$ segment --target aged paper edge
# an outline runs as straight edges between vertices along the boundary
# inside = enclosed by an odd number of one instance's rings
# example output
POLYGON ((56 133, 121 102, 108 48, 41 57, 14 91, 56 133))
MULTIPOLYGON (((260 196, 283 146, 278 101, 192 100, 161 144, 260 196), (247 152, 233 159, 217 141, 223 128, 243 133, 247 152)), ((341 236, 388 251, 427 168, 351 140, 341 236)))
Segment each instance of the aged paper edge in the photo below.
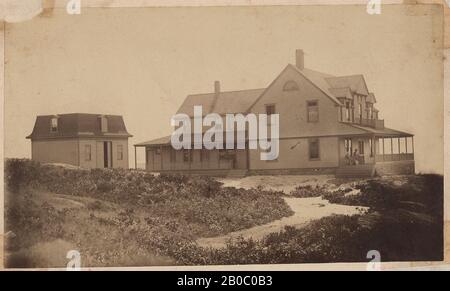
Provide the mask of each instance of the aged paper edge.
MULTIPOLYGON (((103 8, 148 7, 203 6, 244 6, 281 5, 367 5, 367 0, 266 0, 223 0, 219 1, 205 0, 113 0, 106 3, 101 0, 82 0, 82 8, 94 7, 103 8)), ((191 270, 265 270, 269 271, 278 270, 366 270, 367 263, 330 263, 328 264, 300 264, 278 265, 250 265, 228 266, 182 266, 160 267, 122 267, 100 268, 85 268, 84 270, 178 270, 186 271, 191 270)), ((450 118, 450 73, 450 8, 442 0, 406 0, 402 1, 392 0, 384 0, 381 5, 392 4, 440 4, 444 6, 444 52, 443 50, 444 60, 444 145, 450 144, 450 134, 448 134, 450 118)), ((445 165, 444 172, 445 226, 444 224, 444 262, 393 262, 380 264, 383 270, 419 270, 450 269, 450 244, 447 240, 450 235, 450 226, 449 219, 450 203, 445 198, 450 192, 450 187, 445 174, 450 172, 450 151, 445 149, 444 156, 445 165)), ((0 21, 0 110, 4 113, 5 57, 5 23, 0 21)), ((0 166, 0 217, 0 233, 4 235, 4 162, 0 166)), ((54 8, 64 8, 69 0, 43 0, 43 10, 50 10, 54 8)), ((4 236, 0 235, 0 270, 4 268, 4 236)), ((3 114, 0 123, 0 140, 4 141, 4 119, 3 114)), ((1 143, 0 150, 0 160, 4 160, 4 142, 1 143)), ((36 270, 65 270, 57 267, 56 269, 33 269, 36 270)))
POLYGON ((4 213, 4 162, 3 164, 4 158, 4 113, 4 95, 5 73, 4 69, 5 67, 5 24, 4 22, 0 22, 0 111, 1 115, 0 122, 0 138, 1 142, 0 151, 0 200, 0 268, 3 268, 4 264, 4 213))

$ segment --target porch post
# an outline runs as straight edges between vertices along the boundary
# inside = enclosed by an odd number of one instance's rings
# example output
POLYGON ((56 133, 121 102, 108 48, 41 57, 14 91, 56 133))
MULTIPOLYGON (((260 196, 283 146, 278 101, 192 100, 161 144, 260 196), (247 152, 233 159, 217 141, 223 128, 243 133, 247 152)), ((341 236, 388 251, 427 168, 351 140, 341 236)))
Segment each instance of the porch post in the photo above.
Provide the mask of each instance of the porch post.
POLYGON ((383 136, 382 140, 383 148, 383 161, 385 161, 385 140, 383 136))
POLYGON ((407 140, 407 137, 404 137, 405 141, 405 152, 406 150, 405 154, 408 154, 407 140))
POLYGON ((412 136, 412 152, 414 155, 414 136, 412 136))
POLYGON ((160 149, 160 156, 161 170, 163 170, 163 147, 161 144, 160 149))
POLYGON ((391 136, 390 141, 391 139, 391 159, 393 162, 393 156, 394 158, 393 153, 393 139, 391 136))
POLYGON ((373 157, 374 161, 375 164, 376 162, 376 151, 375 140, 375 136, 372 136, 372 144, 371 153, 373 157))
POLYGON ((138 147, 134 146, 135 154, 135 169, 137 169, 137 148, 138 147))
POLYGON ((401 160, 400 145, 400 138, 397 138, 398 146, 398 154, 399 160, 401 160))
POLYGON ((341 157, 340 152, 341 154, 340 147, 340 139, 338 136, 337 140, 338 138, 338 151, 337 149, 338 153, 338 166, 341 166, 341 157))

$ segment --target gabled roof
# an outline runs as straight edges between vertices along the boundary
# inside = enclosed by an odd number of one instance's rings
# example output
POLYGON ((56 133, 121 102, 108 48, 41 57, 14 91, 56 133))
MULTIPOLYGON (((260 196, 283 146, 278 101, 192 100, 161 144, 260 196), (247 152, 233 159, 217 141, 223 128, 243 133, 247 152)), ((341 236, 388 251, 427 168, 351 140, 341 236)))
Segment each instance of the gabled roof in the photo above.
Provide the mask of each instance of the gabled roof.
POLYGON ((343 88, 347 87, 351 89, 352 91, 362 95, 367 95, 369 94, 366 83, 364 79, 363 75, 353 75, 349 76, 343 76, 326 78, 326 80, 331 88, 343 88))
MULTIPOLYGON (((337 77, 332 75, 305 68, 301 69, 289 63, 287 66, 267 88, 219 92, 218 94, 214 93, 196 94, 188 95, 176 113, 183 113, 193 117, 193 110, 194 106, 202 106, 203 111, 203 115, 211 113, 216 113, 223 115, 228 113, 235 114, 248 112, 264 93, 288 68, 292 69, 300 74, 314 85, 325 94, 334 102, 339 105, 342 105, 338 98, 352 98, 352 91, 364 95, 369 95, 369 93, 363 75, 341 76, 337 77)), ((372 92, 368 99, 376 102, 375 97, 372 92)))
POLYGON ((369 93, 367 100, 367 102, 374 103, 376 103, 376 99, 374 93, 369 93))
POLYGON ((293 67, 293 68, 301 74, 308 80, 312 83, 328 96, 333 101, 338 104, 342 104, 330 90, 331 88, 329 84, 328 84, 326 80, 330 78, 335 78, 335 77, 329 74, 324 73, 309 69, 305 68, 304 69, 300 69, 295 66, 290 64, 289 66, 293 67))
POLYGON ((260 96, 264 89, 248 89, 250 90, 230 91, 221 92, 217 95, 217 99, 215 102, 216 94, 214 93, 188 95, 176 113, 183 113, 193 117, 194 113, 194 106, 198 106, 201 105, 203 110, 203 115, 211 113, 216 113, 223 115, 228 113, 233 114, 240 113, 244 113, 251 104, 260 96))
POLYGON ((301 75, 307 80, 329 97, 332 101, 341 106, 341 103, 329 89, 330 87, 324 79, 332 77, 332 75, 327 74, 316 71, 309 69, 300 69, 292 64, 288 64, 276 78, 272 82, 267 88, 263 90, 261 94, 252 102, 250 106, 247 110, 248 113, 251 109, 268 89, 280 78, 287 69, 292 69, 301 75))
POLYGON ((89 114, 81 113, 72 113, 70 114, 49 115, 41 116, 37 116, 33 131, 27 138, 32 139, 58 138, 75 137, 90 137, 103 136, 132 137, 127 131, 122 116, 116 115, 89 114), (99 119, 102 115, 107 118, 108 129, 106 133, 101 131, 99 119), (51 132, 51 119, 56 117, 58 118, 58 130, 55 132, 51 132))
POLYGON ((331 93, 332 94, 337 98, 341 98, 352 99, 352 96, 350 88, 346 87, 344 88, 331 88, 329 89, 331 93))

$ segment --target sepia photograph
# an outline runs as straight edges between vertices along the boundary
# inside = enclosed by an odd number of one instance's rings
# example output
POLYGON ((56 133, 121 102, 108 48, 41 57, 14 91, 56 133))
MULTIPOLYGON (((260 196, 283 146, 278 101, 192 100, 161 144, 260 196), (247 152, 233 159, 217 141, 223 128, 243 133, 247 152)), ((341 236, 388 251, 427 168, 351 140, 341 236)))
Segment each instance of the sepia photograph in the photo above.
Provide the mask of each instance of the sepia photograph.
MULTIPOLYGON (((72 5, 54 7, 39 0, 21 16, 12 13, 21 5, 8 3, 2 24, 4 67, 3 85, 4 229, 3 265, 5 269, 166 267, 201 266, 289 266, 340 263, 363 263, 363 270, 380 269, 379 263, 406 262, 444 262, 444 8, 443 4, 390 4, 334 5, 119 7, 91 7, 72 5)), ((179 284, 190 285, 186 277, 179 284)))

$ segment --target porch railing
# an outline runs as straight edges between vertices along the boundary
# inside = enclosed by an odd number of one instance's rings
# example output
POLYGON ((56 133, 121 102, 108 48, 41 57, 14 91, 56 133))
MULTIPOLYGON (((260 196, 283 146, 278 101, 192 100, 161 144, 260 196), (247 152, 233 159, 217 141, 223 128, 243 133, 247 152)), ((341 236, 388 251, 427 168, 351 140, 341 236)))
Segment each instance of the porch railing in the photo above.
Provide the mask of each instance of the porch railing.
POLYGON ((354 123, 355 124, 359 124, 359 125, 371 127, 377 129, 383 129, 384 127, 384 120, 374 119, 363 119, 355 118, 354 123))
POLYGON ((375 162, 397 161, 410 160, 414 160, 414 154, 412 153, 403 153, 401 154, 392 154, 376 155, 375 160, 377 161, 375 162))
POLYGON ((383 129, 384 127, 384 120, 372 119, 362 119, 361 125, 366 126, 372 127, 376 129, 383 129))

